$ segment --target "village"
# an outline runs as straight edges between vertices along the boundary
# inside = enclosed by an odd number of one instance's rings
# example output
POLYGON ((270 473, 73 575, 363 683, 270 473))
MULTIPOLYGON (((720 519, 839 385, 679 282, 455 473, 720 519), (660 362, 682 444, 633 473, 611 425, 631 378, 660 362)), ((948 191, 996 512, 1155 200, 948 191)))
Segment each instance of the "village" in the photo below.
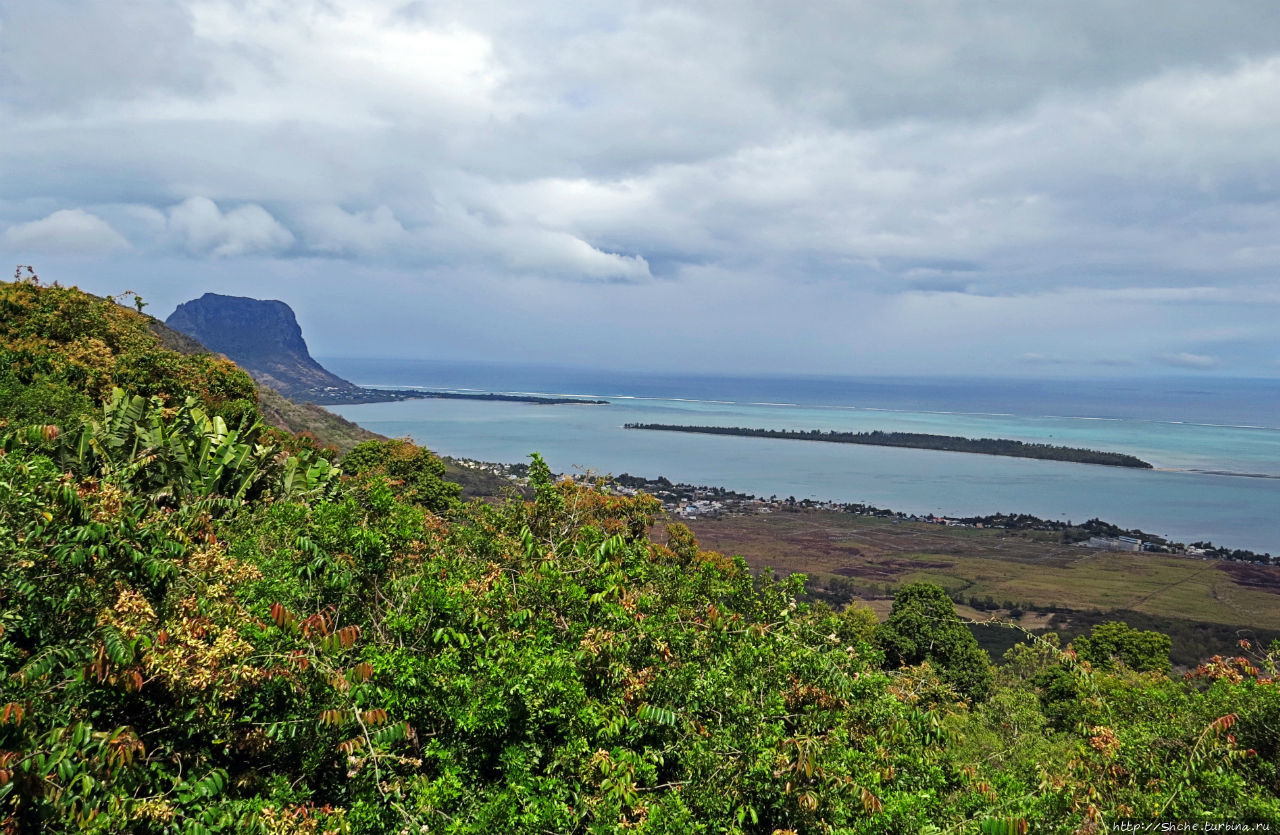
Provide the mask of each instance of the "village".
MULTIPOLYGON (((886 518, 895 522, 928 524, 960 528, 1058 532, 1066 543, 1085 549, 1122 552, 1174 554, 1209 560, 1228 560, 1267 564, 1280 562, 1271 555, 1236 549, 1218 548, 1207 542, 1177 543, 1160 536, 1136 530, 1126 530, 1095 518, 1079 524, 1043 519, 1027 514, 997 514, 980 517, 953 517, 904 513, 867 504, 772 496, 766 498, 718 487, 673 482, 665 477, 649 478, 624 473, 618 476, 605 477, 589 472, 559 474, 578 483, 602 484, 622 495, 634 495, 641 492, 656 497, 673 520, 689 521, 780 512, 825 511, 886 518)), ((528 465, 485 462, 468 459, 451 459, 458 465, 499 476, 519 484, 528 476, 528 465)))

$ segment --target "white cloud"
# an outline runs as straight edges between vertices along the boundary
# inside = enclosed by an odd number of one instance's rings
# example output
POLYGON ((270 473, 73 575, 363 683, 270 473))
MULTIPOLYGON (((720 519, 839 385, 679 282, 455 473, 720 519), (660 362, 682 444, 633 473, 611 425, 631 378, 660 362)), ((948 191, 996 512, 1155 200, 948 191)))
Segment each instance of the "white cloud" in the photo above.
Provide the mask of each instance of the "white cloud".
POLYGON ((447 261, 481 263, 517 274, 529 273, 570 280, 610 280, 634 281, 651 278, 647 261, 640 255, 611 252, 596 246, 572 232, 546 227, 530 219, 507 220, 483 208, 472 209, 457 204, 440 207, 428 223, 415 230, 415 251, 419 257, 425 255, 447 261))
POLYGON ((1073 360, 1059 356, 1049 356, 1039 352, 1024 352, 1019 359, 1024 362, 1039 365, 1059 365, 1070 364, 1074 362, 1073 360))
MULTIPOLYGON (((778 365, 837 371, 842 352, 871 352, 899 370, 1091 369, 1113 357, 1140 357, 1150 371, 1190 349, 1223 372, 1262 367, 1276 353, 1280 224, 1280 23, 1269 0, 1167 0, 1157 16, 1145 0, 1083 0, 1050 8, 995 0, 936 0, 925 17, 914 4, 642 1, 584 0, 549 10, 503 0, 138 0, 121 6, 104 0, 0 1, 0 111, 10 116, 0 159, 0 222, 14 223, 4 242, 59 206, 83 206, 121 238, 99 230, 96 246, 108 250, 128 239, 130 264, 160 286, 223 280, 223 256, 247 257, 277 284, 252 291, 290 298, 304 279, 309 292, 336 294, 357 268, 386 296, 369 295, 364 332, 396 353, 388 317, 419 314, 400 301, 420 287, 424 306, 446 302, 443 287, 534 293, 577 321, 609 318, 642 297, 661 313, 665 356, 747 363, 782 308, 795 308, 770 355, 778 365)), ((474 321, 522 337, 520 313, 485 310, 474 321)))
MULTIPOLYGON (((518 273, 527 273, 570 280, 643 280, 651 277, 647 263, 642 256, 608 251, 563 228, 554 228, 541 221, 556 219, 532 217, 520 211, 518 205, 504 206, 501 191, 489 194, 470 208, 461 205, 439 206, 417 225, 408 229, 390 208, 383 205, 369 211, 350 212, 333 205, 301 207, 296 214, 306 248, 312 252, 342 256, 370 256, 408 265, 427 266, 438 262, 481 263, 518 273)), ((575 224, 562 217, 558 225, 572 229, 575 224)))
POLYGON ((407 243, 408 233, 392 211, 384 205, 367 212, 348 212, 337 206, 328 205, 305 208, 299 212, 299 220, 304 229, 304 237, 309 248, 315 252, 341 254, 380 254, 407 243))
POLYGON ((1155 357, 1156 361, 1162 364, 1175 367, 1202 370, 1214 368, 1221 364, 1220 360, 1216 357, 1208 355, 1184 352, 1165 354, 1155 357))
POLYGON ((299 0, 264 0, 251 4, 225 0, 205 0, 192 4, 195 34, 222 54, 221 74, 226 90, 214 105, 228 119, 269 124, 284 119, 330 125, 398 126, 483 121, 496 113, 494 95, 503 77, 502 67, 494 60, 492 42, 482 33, 453 22, 432 27, 394 14, 395 4, 379 0, 299 0))
POLYGON ((1127 367, 1135 364, 1133 360, 1121 357, 1071 357, 1056 355, 1051 356, 1035 352, 1026 352, 1019 357, 1020 361, 1031 365, 1072 367, 1084 365, 1098 367, 1127 367))
POLYGON ((538 230, 507 229, 495 236, 494 242, 499 248, 503 260, 514 269, 526 270, 568 278, 638 280, 650 278, 649 265, 643 257, 603 251, 582 240, 567 233, 538 230))
POLYGON ((168 213, 168 228, 171 235, 191 254, 220 257, 279 251, 289 248, 294 242, 294 236, 263 208, 254 204, 243 205, 224 213, 213 201, 203 197, 193 197, 171 208, 168 213))
POLYGON ((5 246, 19 253, 98 255, 129 248, 129 242, 109 224, 95 215, 81 209, 57 210, 43 219, 13 225, 5 230, 0 240, 5 246))

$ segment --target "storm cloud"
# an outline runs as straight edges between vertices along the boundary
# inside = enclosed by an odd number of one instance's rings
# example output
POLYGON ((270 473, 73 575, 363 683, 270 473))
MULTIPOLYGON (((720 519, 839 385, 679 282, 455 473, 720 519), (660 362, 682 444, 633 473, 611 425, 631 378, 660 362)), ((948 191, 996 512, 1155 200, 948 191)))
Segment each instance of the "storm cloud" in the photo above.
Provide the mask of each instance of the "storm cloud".
POLYGON ((0 0, 0 255, 99 293, 139 290, 159 313, 208 290, 284 299, 296 308, 317 353, 564 361, 635 368, 852 373, 1277 374, 1280 298, 1280 16, 1271 0, 1027 3, 963 0, 894 3, 420 2, 305 0, 134 2, 0 0))

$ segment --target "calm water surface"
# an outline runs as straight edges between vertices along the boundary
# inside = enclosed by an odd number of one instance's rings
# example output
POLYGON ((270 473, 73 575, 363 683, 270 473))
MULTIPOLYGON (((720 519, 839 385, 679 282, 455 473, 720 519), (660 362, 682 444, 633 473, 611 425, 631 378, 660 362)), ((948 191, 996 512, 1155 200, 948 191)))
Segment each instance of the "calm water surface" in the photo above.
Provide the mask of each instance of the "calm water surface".
POLYGON ((906 512, 963 515, 1015 512, 1079 521, 1095 517, 1187 542, 1201 540, 1260 551, 1280 552, 1280 386, 1272 380, 1047 381, 820 378, 738 378, 618 373, 566 368, 327 358, 324 365, 362 385, 583 395, 611 400, 608 406, 547 406, 517 403, 429 400, 336 407, 335 411, 383 435, 408 436, 442 454, 513 463, 538 450, 554 469, 636 474, 726 487, 758 495, 865 502, 906 512), (932 451, 764 439, 623 430, 628 422, 642 422, 853 431, 877 429, 1017 439, 1130 453, 1154 464, 1154 471, 932 451))

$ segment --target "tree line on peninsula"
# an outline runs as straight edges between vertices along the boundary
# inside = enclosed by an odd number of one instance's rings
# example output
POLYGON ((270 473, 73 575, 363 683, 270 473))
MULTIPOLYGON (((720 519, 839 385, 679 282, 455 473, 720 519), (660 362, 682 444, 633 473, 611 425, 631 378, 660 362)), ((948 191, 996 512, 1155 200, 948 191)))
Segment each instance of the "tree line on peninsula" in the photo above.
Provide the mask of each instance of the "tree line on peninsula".
POLYGON ((643 423, 627 423, 623 428, 734 436, 910 448, 958 452, 1148 469, 1152 468, 1151 464, 1128 454, 1005 439, 981 438, 977 439, 954 436, 876 430, 867 432, 851 432, 812 430, 797 430, 643 423))

